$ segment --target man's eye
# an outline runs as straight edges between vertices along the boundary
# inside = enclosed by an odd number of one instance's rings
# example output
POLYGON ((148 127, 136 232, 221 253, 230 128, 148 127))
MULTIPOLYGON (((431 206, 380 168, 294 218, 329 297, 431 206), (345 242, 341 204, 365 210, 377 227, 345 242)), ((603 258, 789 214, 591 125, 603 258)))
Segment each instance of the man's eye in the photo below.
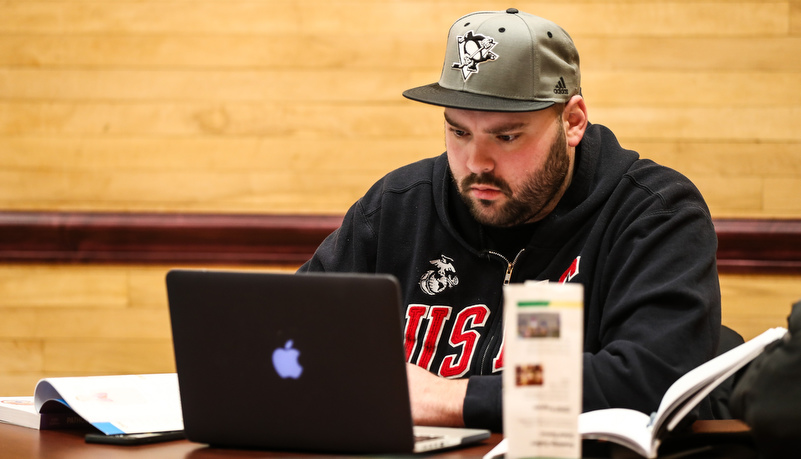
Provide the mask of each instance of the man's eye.
POLYGON ((511 142, 517 139, 519 137, 516 135, 499 135, 498 138, 500 140, 503 142, 511 142))
POLYGON ((466 135, 466 132, 462 130, 456 129, 451 129, 452 134, 457 137, 462 137, 466 135))

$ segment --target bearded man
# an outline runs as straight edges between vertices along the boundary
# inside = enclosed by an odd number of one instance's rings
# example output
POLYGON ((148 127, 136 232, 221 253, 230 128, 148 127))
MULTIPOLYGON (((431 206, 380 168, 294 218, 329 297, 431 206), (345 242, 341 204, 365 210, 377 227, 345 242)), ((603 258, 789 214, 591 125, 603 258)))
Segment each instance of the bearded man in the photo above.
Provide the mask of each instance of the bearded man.
POLYGON ((410 99, 444 108, 445 153, 389 172, 349 209, 340 228, 330 235, 300 271, 327 271, 394 274, 402 286, 405 348, 413 416, 416 424, 479 427, 502 432, 503 285, 530 280, 581 283, 584 287, 583 411, 614 407, 632 408, 647 413, 655 411, 667 387, 683 374, 714 356, 720 329, 720 293, 716 264, 717 240, 710 213, 699 191, 687 178, 621 147, 611 130, 589 122, 586 103, 580 92, 579 55, 569 35, 555 23, 511 8, 505 11, 472 13, 457 20, 450 29, 440 81, 403 92, 410 99))

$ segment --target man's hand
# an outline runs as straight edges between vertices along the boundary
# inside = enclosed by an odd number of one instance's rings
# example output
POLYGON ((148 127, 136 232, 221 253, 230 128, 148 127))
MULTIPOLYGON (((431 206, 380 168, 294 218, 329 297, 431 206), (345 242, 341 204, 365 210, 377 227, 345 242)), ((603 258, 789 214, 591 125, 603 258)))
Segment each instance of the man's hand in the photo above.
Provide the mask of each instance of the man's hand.
POLYGON ((464 427, 463 414, 463 405, 468 383, 468 379, 451 380, 439 377, 416 365, 407 363, 407 372, 413 420, 415 425, 464 427))

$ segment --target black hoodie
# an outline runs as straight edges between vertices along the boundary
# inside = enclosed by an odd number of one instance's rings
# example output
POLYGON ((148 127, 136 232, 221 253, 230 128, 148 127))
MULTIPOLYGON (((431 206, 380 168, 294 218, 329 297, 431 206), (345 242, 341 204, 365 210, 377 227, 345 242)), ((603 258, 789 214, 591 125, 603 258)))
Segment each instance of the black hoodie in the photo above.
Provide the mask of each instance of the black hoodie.
POLYGON ((620 406, 651 414, 671 382, 714 355, 720 330, 720 294, 716 265, 717 239, 708 209, 698 190, 687 178, 621 147, 610 130, 600 125, 590 125, 576 150, 574 175, 570 186, 554 210, 542 220, 513 229, 492 229, 475 222, 456 192, 446 154, 411 164, 387 174, 348 210, 341 227, 329 236, 300 271, 386 272, 399 278, 406 307, 404 335, 407 359, 445 378, 470 377, 464 407, 465 425, 502 431, 502 287, 505 281, 545 280, 582 283, 585 290, 584 312, 583 411, 620 406))

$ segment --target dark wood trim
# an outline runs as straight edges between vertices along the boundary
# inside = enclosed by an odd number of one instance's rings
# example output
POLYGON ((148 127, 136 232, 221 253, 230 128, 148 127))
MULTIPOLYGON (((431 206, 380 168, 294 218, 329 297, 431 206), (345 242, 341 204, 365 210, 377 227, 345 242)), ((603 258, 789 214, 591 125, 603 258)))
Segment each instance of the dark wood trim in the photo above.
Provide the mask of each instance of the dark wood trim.
POLYGON ((718 237, 718 267, 720 272, 733 273, 801 273, 801 220, 743 219, 715 219, 715 226, 718 237))
MULTIPOLYGON (((279 215, 67 212, 24 212, 0 211, 0 262, 115 263, 234 265, 238 264, 299 265, 309 258, 322 240, 340 225, 342 215, 279 215)), ((801 220, 733 219, 716 219, 715 225, 719 240, 718 264, 721 273, 801 273, 801 220)))
POLYGON ((298 265, 309 259, 320 242, 341 224, 342 216, 316 216, 216 214, 48 212, 0 212, 0 262, 118 263, 215 264, 257 264, 298 265))

